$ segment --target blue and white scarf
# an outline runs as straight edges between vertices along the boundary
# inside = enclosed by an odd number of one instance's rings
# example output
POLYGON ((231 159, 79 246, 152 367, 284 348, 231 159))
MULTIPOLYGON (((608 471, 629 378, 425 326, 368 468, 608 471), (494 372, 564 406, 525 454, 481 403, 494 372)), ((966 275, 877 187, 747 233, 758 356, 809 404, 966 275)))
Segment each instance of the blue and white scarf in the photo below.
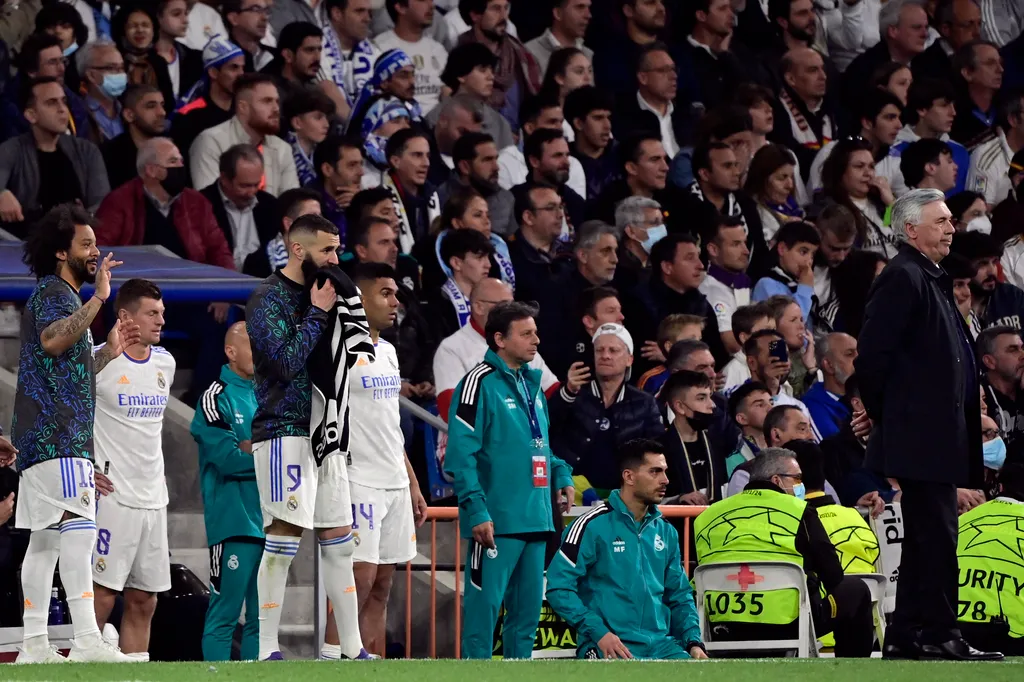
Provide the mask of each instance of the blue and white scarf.
POLYGON ((441 288, 443 293, 452 303, 456 313, 460 329, 466 325, 471 317, 471 306, 469 300, 458 287, 453 278, 450 275, 441 288))
POLYGON ((314 167, 312 156, 307 156, 302 147, 299 141, 296 133, 293 131, 287 134, 287 139, 292 148, 292 154, 295 164, 300 186, 304 187, 314 182, 317 177, 314 167))
MULTIPOLYGON (((382 54, 374 64, 373 73, 365 83, 360 91, 352 110, 354 116, 368 107, 373 98, 381 96, 383 92, 380 85, 392 78, 397 72, 404 68, 411 67, 415 68, 413 60, 403 51, 399 49, 392 49, 382 54)), ((422 118, 422 113, 416 101, 404 102, 409 111, 412 120, 417 121, 422 118)))
POLYGON ((329 77, 336 84, 346 97, 347 102, 351 106, 370 77, 373 71, 373 48, 369 40, 365 39, 359 42, 352 51, 350 60, 346 60, 341 44, 329 20, 321 21, 323 36, 323 50, 329 59, 330 69, 329 77), (347 70, 347 64, 351 60, 351 71, 347 70))
POLYGON ((266 252, 269 264, 272 272, 285 266, 288 260, 288 250, 283 236, 279 235, 267 243, 266 248, 266 252))
POLYGON ((410 112, 402 101, 396 98, 378 99, 371 105, 362 122, 360 133, 364 141, 364 148, 369 159, 380 170, 388 169, 388 163, 385 152, 387 140, 374 132, 386 123, 399 118, 410 118, 410 112))

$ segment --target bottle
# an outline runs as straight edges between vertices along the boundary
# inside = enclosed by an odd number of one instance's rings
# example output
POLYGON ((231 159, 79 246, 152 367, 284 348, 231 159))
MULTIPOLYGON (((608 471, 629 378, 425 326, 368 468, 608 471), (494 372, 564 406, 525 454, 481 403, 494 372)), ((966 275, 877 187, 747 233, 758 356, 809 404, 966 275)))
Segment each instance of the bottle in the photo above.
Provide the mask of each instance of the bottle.
POLYGON ((49 606, 48 625, 64 625, 64 615, 59 593, 59 588, 55 585, 52 589, 51 601, 49 606))

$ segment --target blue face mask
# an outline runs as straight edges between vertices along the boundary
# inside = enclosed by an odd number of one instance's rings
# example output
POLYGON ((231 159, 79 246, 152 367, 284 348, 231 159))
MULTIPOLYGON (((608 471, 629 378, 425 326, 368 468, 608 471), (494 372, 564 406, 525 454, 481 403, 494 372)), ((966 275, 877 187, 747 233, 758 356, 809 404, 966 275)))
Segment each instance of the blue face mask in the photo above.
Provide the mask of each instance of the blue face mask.
POLYGON ((805 500, 805 486, 802 482, 794 484, 793 490, 793 494, 797 499, 801 500, 805 500))
POLYGON ((101 88, 106 95, 111 98, 116 98, 123 94, 127 86, 127 73, 120 73, 118 74, 105 74, 102 83, 101 88))
POLYGON ((989 469, 998 470, 1002 468, 1006 458, 1006 444, 1000 436, 983 444, 983 454, 984 466, 989 469))
POLYGON ((78 42, 74 42, 66 48, 63 52, 63 57, 68 57, 75 53, 79 47, 77 43, 78 42))
POLYGON ((663 224, 647 228, 647 238, 642 242, 642 246, 646 253, 650 254, 654 244, 667 236, 667 230, 666 225, 663 224))

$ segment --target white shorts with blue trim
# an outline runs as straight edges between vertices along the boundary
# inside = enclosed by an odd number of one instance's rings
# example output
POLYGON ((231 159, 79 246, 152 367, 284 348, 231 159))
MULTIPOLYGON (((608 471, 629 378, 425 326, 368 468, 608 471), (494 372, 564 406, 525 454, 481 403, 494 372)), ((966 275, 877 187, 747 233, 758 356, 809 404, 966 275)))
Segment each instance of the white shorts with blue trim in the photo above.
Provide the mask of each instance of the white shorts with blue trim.
POLYGON ((65 512, 91 520, 95 520, 96 498, 93 461, 83 458, 56 458, 38 463, 22 471, 16 503, 16 527, 33 531, 42 530, 60 522, 65 512))
POLYGON ((166 507, 155 509, 140 509, 123 506, 116 500, 116 494, 112 497, 104 497, 100 500, 96 516, 97 540, 93 553, 93 582, 119 593, 127 588, 153 593, 162 592, 171 589, 166 507))
POLYGON ((341 455, 329 455, 318 468, 308 438, 288 436, 260 442, 253 445, 253 456, 265 528, 276 519, 305 529, 349 527, 352 522, 351 498, 345 458, 341 455))

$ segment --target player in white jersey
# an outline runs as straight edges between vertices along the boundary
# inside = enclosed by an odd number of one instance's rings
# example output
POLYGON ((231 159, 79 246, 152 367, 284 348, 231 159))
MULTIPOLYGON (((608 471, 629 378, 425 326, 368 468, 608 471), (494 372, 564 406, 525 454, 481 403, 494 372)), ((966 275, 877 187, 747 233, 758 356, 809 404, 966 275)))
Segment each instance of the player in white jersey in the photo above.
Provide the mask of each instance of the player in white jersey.
MULTIPOLYGON (((353 520, 352 529, 357 541, 353 560, 359 604, 360 628, 363 644, 371 653, 384 654, 386 610, 396 564, 408 562, 416 556, 416 529, 425 519, 427 505, 405 451, 399 411, 399 394, 402 381, 395 347, 379 337, 381 331, 395 325, 399 303, 394 270, 386 264, 364 263, 356 267, 353 278, 359 289, 376 352, 373 361, 360 357, 350 375, 350 455, 347 469, 350 482, 353 520)), ((321 658, 338 658, 336 633, 329 623, 321 658)))
POLYGON ((159 592, 171 589, 166 514, 168 498, 162 449, 163 418, 175 372, 175 358, 158 345, 164 321, 164 305, 159 287, 145 279, 130 279, 120 287, 114 307, 122 324, 134 322, 140 327, 141 339, 109 362, 96 378, 95 446, 96 470, 109 476, 116 492, 99 500, 96 517, 97 541, 93 553, 93 576, 97 624, 102 628, 108 619, 118 593, 123 593, 124 608, 119 636, 121 650, 136 660, 148 661, 150 626, 159 592))

